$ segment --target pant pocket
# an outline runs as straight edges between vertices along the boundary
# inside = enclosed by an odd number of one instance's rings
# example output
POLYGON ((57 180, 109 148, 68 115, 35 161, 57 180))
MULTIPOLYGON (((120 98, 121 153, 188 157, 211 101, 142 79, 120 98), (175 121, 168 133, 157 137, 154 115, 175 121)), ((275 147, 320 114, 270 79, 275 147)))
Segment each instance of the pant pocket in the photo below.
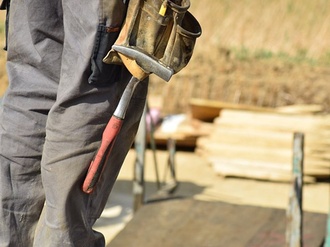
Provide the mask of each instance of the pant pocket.
POLYGON ((122 66, 113 64, 107 64, 102 61, 104 56, 105 56, 117 38, 119 33, 119 28, 114 28, 108 27, 104 24, 99 24, 95 42, 93 54, 91 60, 91 69, 92 73, 89 77, 88 83, 100 86, 106 86, 120 79, 120 77, 122 66))

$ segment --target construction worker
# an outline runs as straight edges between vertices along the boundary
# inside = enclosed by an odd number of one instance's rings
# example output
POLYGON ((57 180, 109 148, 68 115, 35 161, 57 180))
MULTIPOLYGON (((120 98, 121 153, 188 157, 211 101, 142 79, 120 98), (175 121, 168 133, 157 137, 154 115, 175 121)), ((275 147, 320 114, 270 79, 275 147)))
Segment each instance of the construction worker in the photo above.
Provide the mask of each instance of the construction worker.
POLYGON ((136 89, 127 112, 126 117, 106 167, 95 190, 90 194, 83 193, 81 187, 90 163, 100 143, 102 133, 114 110, 125 87, 131 76, 123 66, 103 63, 102 60, 117 38, 127 10, 127 0, 47 0, 10 0, 3 0, 2 7, 10 8, 9 15, 7 55, 7 70, 9 81, 9 86, 1 103, 0 118, 0 247, 48 247, 64 247, 68 246, 83 247, 105 247, 104 235, 91 229, 102 212, 125 157, 133 141, 145 103, 148 81, 142 81, 136 89))

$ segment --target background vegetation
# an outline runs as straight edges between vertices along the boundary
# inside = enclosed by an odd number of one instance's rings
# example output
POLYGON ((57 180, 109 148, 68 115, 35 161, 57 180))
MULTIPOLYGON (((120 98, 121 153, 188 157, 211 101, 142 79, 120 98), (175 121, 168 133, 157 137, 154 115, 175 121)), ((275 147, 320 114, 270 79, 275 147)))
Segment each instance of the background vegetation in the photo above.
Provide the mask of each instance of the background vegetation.
POLYGON ((170 83, 165 85, 154 77, 151 92, 162 93, 165 102, 164 107, 164 112, 177 112, 187 109, 189 98, 194 97, 246 104, 272 107, 295 104, 318 104, 323 105, 325 111, 330 112, 330 100, 328 96, 330 75, 330 43, 330 3, 326 0, 309 1, 305 0, 241 0, 237 1, 225 0, 191 0, 191 6, 190 10, 200 22, 203 29, 203 34, 197 41, 194 56, 186 69, 174 76, 170 83))
POLYGON ((303 0, 241 0, 237 1, 225 0, 207 0, 201 1, 195 0, 191 0, 191 10, 200 21, 203 27, 203 36, 199 42, 207 45, 212 52, 216 48, 223 47, 233 50, 238 57, 244 57, 247 55, 253 55, 259 58, 279 57, 284 59, 288 58, 299 61, 305 60, 307 61, 324 62, 329 64, 330 60, 330 49, 329 45, 330 29, 329 25, 330 17, 330 3, 326 0, 317 0, 313 1, 303 0))

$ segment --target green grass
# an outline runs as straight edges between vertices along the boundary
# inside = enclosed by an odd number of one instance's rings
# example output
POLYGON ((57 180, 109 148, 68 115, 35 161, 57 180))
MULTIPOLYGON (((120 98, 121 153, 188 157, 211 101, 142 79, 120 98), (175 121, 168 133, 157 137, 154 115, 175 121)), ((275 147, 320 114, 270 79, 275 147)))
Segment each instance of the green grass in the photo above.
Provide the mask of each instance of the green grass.
POLYGON ((301 49, 296 52, 296 54, 292 55, 288 53, 280 51, 276 53, 269 50, 263 49, 256 50, 254 51, 245 47, 238 48, 231 48, 231 53, 234 54, 234 58, 241 61, 247 61, 256 59, 257 60, 276 60, 281 61, 286 63, 297 64, 305 64, 313 66, 330 66, 330 50, 326 52, 320 58, 315 58, 308 56, 308 51, 305 49, 301 49))

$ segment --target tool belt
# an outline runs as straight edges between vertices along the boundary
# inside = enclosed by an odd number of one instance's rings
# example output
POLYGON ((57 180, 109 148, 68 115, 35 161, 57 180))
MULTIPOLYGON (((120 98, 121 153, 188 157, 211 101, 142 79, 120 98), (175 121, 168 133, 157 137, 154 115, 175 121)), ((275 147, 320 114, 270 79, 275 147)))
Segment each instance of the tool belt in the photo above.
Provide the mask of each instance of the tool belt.
POLYGON ((201 35, 201 26, 191 13, 187 11, 190 6, 190 0, 130 0, 128 7, 126 18, 118 38, 112 48, 103 60, 106 63, 112 64, 123 63, 131 73, 132 75, 141 80, 153 73, 157 75, 164 80, 169 81, 172 75, 178 72, 188 64, 192 55, 196 39, 201 35))

